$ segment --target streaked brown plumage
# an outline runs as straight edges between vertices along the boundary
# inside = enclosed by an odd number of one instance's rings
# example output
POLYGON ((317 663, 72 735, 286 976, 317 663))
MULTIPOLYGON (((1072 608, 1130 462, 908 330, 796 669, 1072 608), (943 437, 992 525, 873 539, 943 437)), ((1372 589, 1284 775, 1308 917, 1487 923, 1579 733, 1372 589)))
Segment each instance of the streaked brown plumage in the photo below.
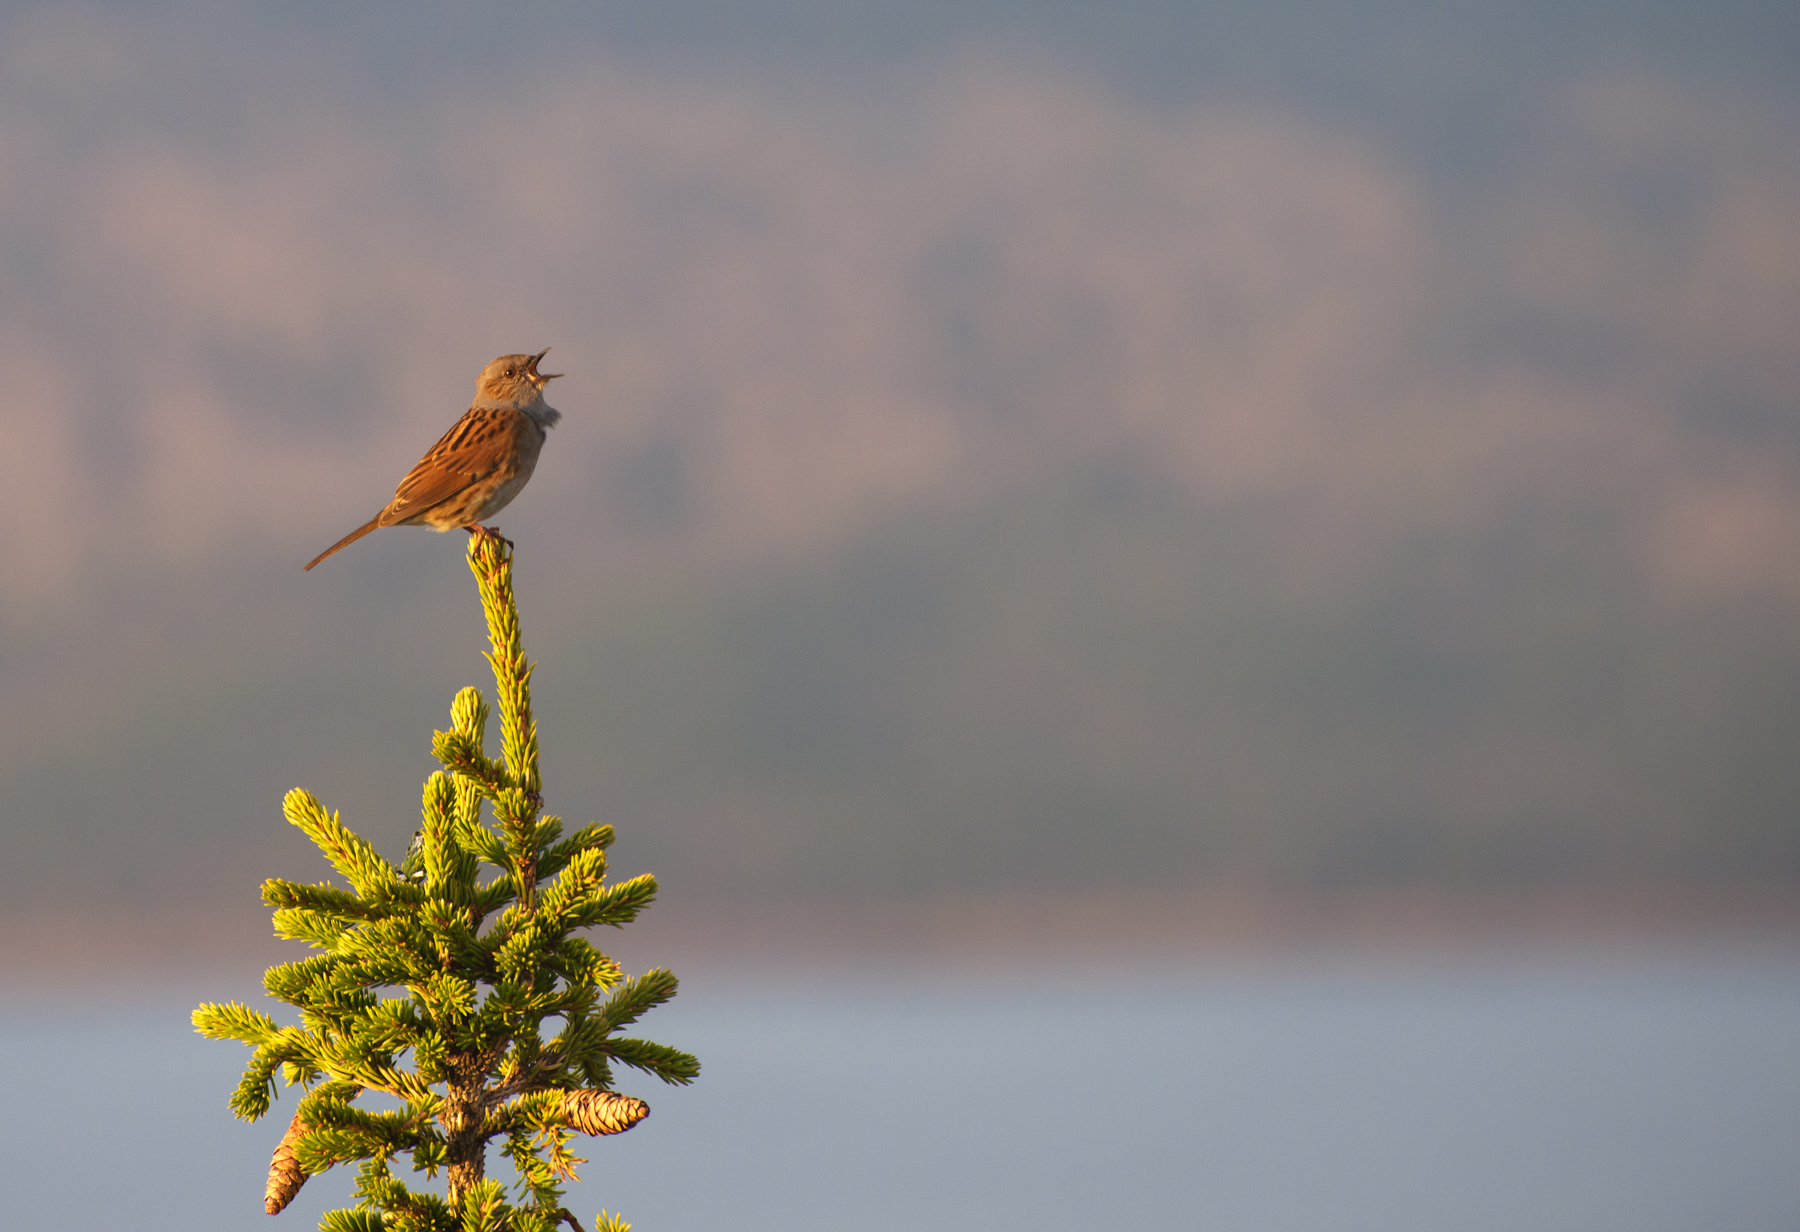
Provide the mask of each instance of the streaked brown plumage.
POLYGON ((541 374, 536 369, 548 349, 535 355, 519 354, 501 356, 488 365, 476 382, 477 396, 469 409, 398 485, 394 499, 380 513, 304 566, 308 569, 377 528, 399 525, 427 525, 441 532, 459 528, 477 530, 482 520, 497 513, 513 500, 530 479, 549 428, 558 422, 562 415, 543 401, 543 387, 561 374, 541 374))

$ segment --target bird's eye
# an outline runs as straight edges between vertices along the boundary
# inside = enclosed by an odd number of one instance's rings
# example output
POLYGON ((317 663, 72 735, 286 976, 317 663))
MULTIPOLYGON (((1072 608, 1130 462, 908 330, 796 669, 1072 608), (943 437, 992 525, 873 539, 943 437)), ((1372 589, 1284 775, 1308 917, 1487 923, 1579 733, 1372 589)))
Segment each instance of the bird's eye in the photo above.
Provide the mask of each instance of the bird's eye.
POLYGON ((509 367, 505 370, 504 375, 505 377, 510 378, 515 375, 514 369, 509 367))

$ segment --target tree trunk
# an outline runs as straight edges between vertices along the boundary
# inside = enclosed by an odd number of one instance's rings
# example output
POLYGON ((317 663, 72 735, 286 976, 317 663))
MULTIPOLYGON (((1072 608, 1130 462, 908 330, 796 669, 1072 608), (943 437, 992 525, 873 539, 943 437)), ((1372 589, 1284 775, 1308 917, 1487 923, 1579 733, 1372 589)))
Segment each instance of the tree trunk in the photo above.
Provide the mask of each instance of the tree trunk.
POLYGON ((485 1175, 485 1144, 481 1134, 484 1112, 481 1100, 483 1077, 477 1057, 469 1056, 454 1059, 449 1067, 456 1076, 450 1083, 445 1103, 439 1119, 447 1138, 447 1164, 448 1198, 454 1208, 485 1175))

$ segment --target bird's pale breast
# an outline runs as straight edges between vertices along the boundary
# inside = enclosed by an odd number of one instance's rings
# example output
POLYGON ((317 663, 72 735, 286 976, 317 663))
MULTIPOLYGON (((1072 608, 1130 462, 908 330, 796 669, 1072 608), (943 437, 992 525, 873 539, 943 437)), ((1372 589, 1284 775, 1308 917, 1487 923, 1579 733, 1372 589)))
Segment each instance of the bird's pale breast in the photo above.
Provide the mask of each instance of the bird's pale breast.
POLYGON ((524 413, 514 412, 512 416, 513 446, 505 464, 496 471, 498 481, 473 521, 483 520, 497 513, 514 499, 530 480, 547 435, 545 430, 524 413))

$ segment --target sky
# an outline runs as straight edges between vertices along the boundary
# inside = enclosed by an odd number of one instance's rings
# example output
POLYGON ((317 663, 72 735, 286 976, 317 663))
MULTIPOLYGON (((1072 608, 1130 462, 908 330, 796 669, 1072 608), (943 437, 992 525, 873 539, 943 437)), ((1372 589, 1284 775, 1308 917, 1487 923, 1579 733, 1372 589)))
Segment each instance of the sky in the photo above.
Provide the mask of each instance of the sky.
POLYGON ((529 490, 498 522, 513 540, 552 811, 619 827, 615 861, 695 903, 786 904, 1082 892, 1167 893, 1795 884, 1800 864, 1800 502, 1800 18, 1776 5, 842 4, 662 4, 239 9, 19 4, 0 14, 0 470, 12 500, 0 551, 0 882, 10 919, 67 919, 95 897, 153 920, 253 910, 262 877, 323 875, 278 802, 303 785, 397 856, 455 689, 484 682, 480 612, 456 536, 385 530, 306 575, 299 566, 379 508, 497 354, 551 347, 557 427, 529 490))

